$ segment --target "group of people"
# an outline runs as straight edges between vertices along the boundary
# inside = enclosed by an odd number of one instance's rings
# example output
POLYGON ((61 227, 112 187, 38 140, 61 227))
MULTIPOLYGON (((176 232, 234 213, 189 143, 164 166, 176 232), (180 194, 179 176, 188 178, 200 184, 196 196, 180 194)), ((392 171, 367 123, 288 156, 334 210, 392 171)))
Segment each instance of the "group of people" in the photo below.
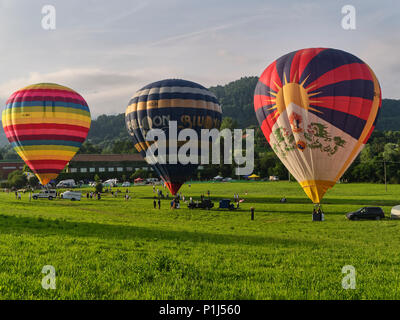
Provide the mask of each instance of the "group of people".
POLYGON ((101 193, 99 192, 88 192, 86 193, 86 197, 87 199, 91 198, 89 199, 95 198, 96 200, 96 197, 98 201, 99 200, 101 199, 101 193))
POLYGON ((324 214, 322 210, 320 205, 315 205, 313 211, 312 217, 312 221, 324 221, 324 214))

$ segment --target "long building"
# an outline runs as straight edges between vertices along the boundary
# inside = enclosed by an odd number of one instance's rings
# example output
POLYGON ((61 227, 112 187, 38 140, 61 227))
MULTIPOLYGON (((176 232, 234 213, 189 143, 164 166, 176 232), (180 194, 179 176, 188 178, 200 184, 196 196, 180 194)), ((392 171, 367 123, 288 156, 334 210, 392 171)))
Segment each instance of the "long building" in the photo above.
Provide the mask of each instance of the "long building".
POLYGON ((76 154, 71 160, 67 166, 66 171, 68 173, 90 173, 94 174, 99 173, 123 173, 130 174, 139 169, 143 169, 148 170, 149 167, 141 155, 137 153, 138 154, 76 154))
MULTIPOLYGON (((92 178, 97 174, 101 177, 119 177, 123 175, 129 176, 137 170, 139 169, 150 170, 148 165, 140 154, 76 154, 67 165, 64 172, 60 174, 60 177, 81 178, 92 178)), ((20 160, 0 160, 0 176, 2 180, 7 179, 9 173, 15 170, 22 170, 24 166, 24 161, 20 160)))
POLYGON ((20 160, 0 160, 0 177, 2 180, 6 180, 8 176, 8 174, 16 170, 22 170, 24 166, 24 161, 20 160))

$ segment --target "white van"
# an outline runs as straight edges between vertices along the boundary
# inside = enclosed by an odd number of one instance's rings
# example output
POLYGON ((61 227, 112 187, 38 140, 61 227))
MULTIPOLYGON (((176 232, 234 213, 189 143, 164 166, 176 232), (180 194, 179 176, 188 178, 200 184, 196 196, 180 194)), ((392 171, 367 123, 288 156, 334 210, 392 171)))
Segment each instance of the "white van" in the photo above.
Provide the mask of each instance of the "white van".
POLYGON ((72 201, 80 201, 81 199, 82 194, 81 192, 73 191, 65 191, 60 195, 61 199, 70 199, 72 201))
POLYGON ((55 190, 43 190, 38 193, 33 193, 32 196, 33 199, 36 200, 40 198, 46 198, 50 200, 52 200, 56 198, 56 194, 57 195, 55 190))
POLYGON ((117 179, 109 179, 104 182, 103 183, 104 186, 116 187, 117 185, 117 179))
POLYGON ((75 181, 72 179, 69 179, 65 180, 61 180, 56 186, 56 188, 67 188, 76 187, 75 181))

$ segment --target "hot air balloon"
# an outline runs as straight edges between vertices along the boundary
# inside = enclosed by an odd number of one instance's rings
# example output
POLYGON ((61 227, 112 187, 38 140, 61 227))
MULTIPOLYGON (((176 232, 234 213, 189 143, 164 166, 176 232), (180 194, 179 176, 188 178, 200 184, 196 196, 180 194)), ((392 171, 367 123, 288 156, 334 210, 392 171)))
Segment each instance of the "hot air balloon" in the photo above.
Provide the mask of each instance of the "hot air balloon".
POLYGON ((90 110, 86 102, 78 93, 71 89, 57 84, 47 83, 41 83, 28 86, 13 93, 7 101, 2 114, 2 123, 6 136, 14 149, 36 175, 43 186, 48 184, 52 179, 56 179, 58 175, 76 153, 86 138, 91 124, 90 110))
MULTIPOLYGON (((183 183, 189 179, 197 169, 198 164, 194 163, 183 164, 179 163, 174 164, 169 161, 165 163, 158 162, 154 163, 148 159, 146 151, 154 142, 157 146, 157 141, 146 141, 146 135, 150 129, 161 129, 165 134, 167 142, 169 138, 169 125, 170 121, 176 121, 177 125, 177 135, 182 130, 186 128, 194 129, 200 138, 200 129, 208 129, 219 128, 221 121, 221 108, 214 94, 204 87, 194 82, 178 79, 168 79, 149 84, 138 91, 136 93, 129 102, 125 115, 127 129, 132 137, 135 147, 141 154, 144 158, 154 169, 164 182, 172 194, 175 195, 183 183)), ((168 160, 174 151, 170 151, 167 145, 167 154, 168 160)), ((198 154, 201 155, 201 150, 198 150, 198 154)))
POLYGON ((254 101, 255 112, 263 133, 274 151, 282 162, 299 183, 312 202, 319 205, 327 190, 334 186, 359 153, 369 138, 374 128, 381 105, 381 90, 377 79, 370 67, 354 55, 337 49, 317 48, 310 48, 292 52, 281 57, 268 66, 260 77, 255 90, 254 101))

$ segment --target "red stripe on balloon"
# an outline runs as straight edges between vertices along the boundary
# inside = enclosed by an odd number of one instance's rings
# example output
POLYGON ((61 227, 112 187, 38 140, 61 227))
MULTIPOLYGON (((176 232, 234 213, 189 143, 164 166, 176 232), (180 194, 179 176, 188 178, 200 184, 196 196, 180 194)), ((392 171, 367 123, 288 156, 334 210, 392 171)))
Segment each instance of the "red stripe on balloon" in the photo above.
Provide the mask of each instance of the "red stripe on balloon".
MULTIPOLYGON (((315 48, 313 49, 303 49, 298 51, 298 55, 297 53, 292 61, 291 71, 292 70, 294 70, 293 72, 298 71, 297 80, 298 78, 299 80, 302 75, 304 70, 312 59, 321 52, 327 49, 325 48, 315 48)), ((292 71, 291 72, 292 75, 292 71)))
POLYGON ((370 114, 373 102, 372 100, 360 98, 361 97, 339 96, 329 97, 319 97, 311 98, 311 100, 315 100, 319 103, 314 103, 310 102, 310 105, 318 107, 319 106, 341 112, 347 113, 362 119, 367 120, 370 114))
MULTIPOLYGON (((6 132, 7 137, 11 137, 15 136, 19 140, 20 140, 25 136, 44 136, 42 135, 51 136, 61 136, 59 135, 70 137, 80 137, 84 139, 86 138, 87 134, 87 132, 78 131, 72 130, 54 129, 50 129, 45 128, 41 129, 34 129, 36 130, 29 129, 23 130, 19 129, 16 131, 12 131, 6 132)), ((26 139, 24 140, 28 140, 30 139, 26 139)))
POLYGON ((49 123, 38 123, 36 124, 21 124, 11 125, 4 127, 4 132, 10 131, 29 130, 27 129, 36 130, 45 129, 66 130, 77 131, 81 132, 86 133, 90 130, 88 129, 90 128, 76 125, 63 124, 49 123))
POLYGON ((62 160, 57 160, 53 159, 51 160, 45 159, 47 160, 27 160, 26 163, 32 170, 49 169, 57 169, 60 171, 64 168, 68 161, 62 160))
POLYGON ((274 61, 262 74, 258 81, 260 81, 270 88, 276 92, 280 91, 279 90, 279 87, 282 87, 282 83, 276 68, 276 61, 274 61))
POLYGON ((272 106, 276 103, 274 102, 276 98, 262 95, 254 95, 254 103, 255 111, 256 111, 260 108, 267 106, 272 106))
POLYGON ((6 104, 12 101, 19 101, 22 99, 23 102, 26 98, 27 102, 31 100, 27 100, 32 97, 39 97, 43 100, 44 97, 50 97, 53 99, 56 97, 70 98, 75 99, 80 101, 84 101, 84 99, 78 93, 70 91, 64 90, 39 89, 26 89, 28 90, 24 90, 18 91, 12 94, 7 101, 6 104))
POLYGON ((270 142, 270 137, 272 130, 272 128, 276 122, 279 116, 276 116, 278 111, 276 109, 275 111, 267 116, 263 121, 261 125, 261 128, 265 137, 266 137, 267 141, 270 142))
POLYGON ((342 81, 352 80, 359 79, 365 80, 369 80, 373 81, 372 76, 367 66, 363 63, 353 63, 351 64, 344 65, 327 72, 310 84, 307 88, 313 86, 312 91, 314 91, 321 87, 322 87, 342 81))

